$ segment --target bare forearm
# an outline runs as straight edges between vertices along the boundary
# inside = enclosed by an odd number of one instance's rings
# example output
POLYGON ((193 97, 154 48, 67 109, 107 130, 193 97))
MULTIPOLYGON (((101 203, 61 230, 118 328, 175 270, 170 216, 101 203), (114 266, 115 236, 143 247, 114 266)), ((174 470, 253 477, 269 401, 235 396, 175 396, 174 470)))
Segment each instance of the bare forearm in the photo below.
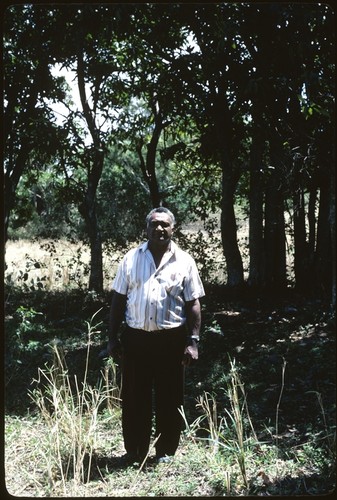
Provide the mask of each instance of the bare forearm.
POLYGON ((109 320, 109 340, 116 340, 118 335, 118 331, 123 320, 125 316, 126 300, 126 296, 114 292, 111 302, 109 320))
POLYGON ((182 362, 183 365, 188 366, 193 362, 198 361, 198 341, 200 332, 201 322, 201 309, 199 299, 194 299, 196 300, 186 302, 185 306, 186 314, 186 319, 188 331, 188 337, 186 341, 186 345, 182 362))
POLYGON ((188 331, 191 336, 199 338, 201 325, 201 309, 199 300, 196 299, 192 301, 186 302, 185 306, 186 308, 186 318, 188 331))

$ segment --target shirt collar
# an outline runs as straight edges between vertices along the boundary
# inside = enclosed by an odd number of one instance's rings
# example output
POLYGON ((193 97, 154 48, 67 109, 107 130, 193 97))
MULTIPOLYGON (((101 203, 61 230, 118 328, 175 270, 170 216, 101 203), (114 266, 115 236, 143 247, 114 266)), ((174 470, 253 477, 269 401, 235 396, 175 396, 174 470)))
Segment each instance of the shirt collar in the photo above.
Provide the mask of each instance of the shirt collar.
MULTIPOLYGON (((170 244, 170 248, 168 253, 174 254, 176 253, 177 245, 171 240, 170 244)), ((145 253, 148 248, 148 241, 147 241, 142 244, 141 244, 140 248, 143 253, 145 253)))

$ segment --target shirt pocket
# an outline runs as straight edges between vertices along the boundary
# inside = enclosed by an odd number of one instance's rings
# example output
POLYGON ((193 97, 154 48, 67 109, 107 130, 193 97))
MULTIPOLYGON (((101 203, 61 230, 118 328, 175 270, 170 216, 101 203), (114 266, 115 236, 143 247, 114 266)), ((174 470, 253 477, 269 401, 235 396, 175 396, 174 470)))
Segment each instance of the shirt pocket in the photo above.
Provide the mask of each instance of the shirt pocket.
POLYGON ((168 295, 172 297, 181 297, 183 294, 184 286, 184 282, 185 278, 183 274, 179 273, 175 273, 170 275, 166 278, 165 288, 167 295, 168 295))

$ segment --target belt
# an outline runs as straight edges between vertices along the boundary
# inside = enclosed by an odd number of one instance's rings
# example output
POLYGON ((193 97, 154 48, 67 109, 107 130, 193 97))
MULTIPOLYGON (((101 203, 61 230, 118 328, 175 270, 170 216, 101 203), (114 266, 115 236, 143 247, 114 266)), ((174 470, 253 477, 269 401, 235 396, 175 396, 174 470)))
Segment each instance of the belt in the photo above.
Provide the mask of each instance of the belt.
POLYGON ((126 331, 132 333, 138 334, 163 335, 170 335, 181 334, 185 333, 186 335, 186 329, 185 324, 184 324, 177 327, 172 328, 149 331, 148 331, 140 329, 136 329, 131 327, 127 325, 126 331))

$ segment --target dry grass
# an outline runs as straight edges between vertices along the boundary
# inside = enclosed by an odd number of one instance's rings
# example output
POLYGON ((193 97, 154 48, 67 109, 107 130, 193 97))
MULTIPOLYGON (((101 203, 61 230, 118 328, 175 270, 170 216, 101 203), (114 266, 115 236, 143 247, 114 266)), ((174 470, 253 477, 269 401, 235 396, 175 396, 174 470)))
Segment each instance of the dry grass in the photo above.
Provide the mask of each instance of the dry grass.
MULTIPOLYGON (((13 241, 9 240, 6 245, 6 259, 5 281, 10 285, 28 287, 41 288, 47 291, 53 291, 71 289, 87 289, 89 280, 90 262, 90 248, 82 242, 72 243, 65 240, 42 240, 38 241, 20 240, 13 241)), ((220 281, 226 281, 225 263, 221 248, 221 242, 220 237, 214 242, 209 241, 207 234, 203 233, 202 253, 200 249, 200 240, 195 247, 193 243, 198 236, 195 232, 190 231, 187 248, 196 260, 200 271, 203 276, 207 280, 211 277, 220 281), (212 272, 207 271, 207 262, 212 263, 212 272)), ((116 272, 118 263, 127 249, 113 254, 103 246, 103 288, 108 290, 116 272)), ((130 247, 138 244, 134 243, 130 247)))
MULTIPOLYGON (((45 436, 49 428, 43 424, 40 419, 6 417, 6 423, 8 440, 6 454, 6 484, 8 492, 13 496, 36 497, 84 497, 109 496, 113 497, 166 496, 211 496, 213 491, 211 483, 211 476, 216 472, 221 476, 220 464, 216 464, 214 458, 207 451, 191 441, 184 439, 173 463, 161 465, 157 467, 149 466, 145 469, 141 470, 137 467, 122 469, 114 467, 114 458, 123 454, 122 444, 112 446, 107 438, 109 434, 108 423, 101 419, 97 432, 99 438, 95 451, 97 460, 93 469, 93 476, 90 482, 76 483, 71 481, 63 482, 56 476, 50 476, 46 466, 45 451, 41 443, 45 442, 45 436)), ((115 434, 118 429, 117 420, 110 425, 110 432, 115 434)))
MULTIPOLYGON (((6 244, 6 263, 5 278, 8 283, 17 285, 24 284, 37 287, 38 282, 47 291, 71 288, 87 288, 88 282, 90 263, 90 251, 89 246, 81 242, 71 243, 66 240, 42 240, 38 241, 22 240, 13 241, 9 240, 6 244)), ((113 258, 104 251, 103 265, 104 287, 108 288, 115 273, 116 269, 116 261, 120 256, 113 258)))
MULTIPOLYGON (((48 468, 49 459, 46 434, 51 431, 40 418, 18 418, 11 416, 6 417, 6 484, 8 492, 13 496, 36 497, 126 497, 167 496, 176 497, 241 496, 247 494, 247 486, 244 482, 236 455, 230 450, 215 453, 213 443, 209 446, 204 442, 198 441, 195 434, 184 434, 174 459, 171 463, 156 465, 152 462, 142 469, 138 466, 123 468, 116 466, 117 457, 123 455, 123 445, 115 436, 121 436, 120 417, 106 414, 99 419, 96 430, 97 437, 92 468, 92 475, 89 482, 63 481, 57 474, 53 476, 48 468)), ((249 495, 275 495, 318 494, 317 489, 309 486, 310 478, 319 472, 319 466, 309 460, 297 460, 279 457, 276 448, 258 443, 255 448, 249 448, 245 451, 246 473, 250 486, 249 495)))
MULTIPOLYGON (((72 243, 66 240, 44 240, 34 241, 21 239, 7 242, 5 258, 6 262, 5 278, 9 284, 39 287, 47 291, 72 289, 76 288, 87 289, 89 280, 90 264, 90 248, 85 244, 81 242, 72 243)), ((209 233, 203 229, 202 223, 194 223, 183 227, 178 245, 187 250, 196 260, 202 278, 204 282, 225 283, 227 279, 226 262, 223 253, 220 230, 220 214, 214 216, 215 233, 209 233)), ((248 242, 249 222, 247 217, 241 211, 237 215, 237 239, 243 262, 244 278, 247 281, 249 274, 249 255, 248 242)), ((127 248, 120 252, 113 252, 107 246, 103 244, 103 289, 109 289, 112 280, 116 272, 118 263, 127 248)), ((293 242, 287 230, 286 248, 287 252, 287 271, 289 280, 293 280, 293 242)), ((135 242, 130 244, 129 249, 139 243, 135 242)))

